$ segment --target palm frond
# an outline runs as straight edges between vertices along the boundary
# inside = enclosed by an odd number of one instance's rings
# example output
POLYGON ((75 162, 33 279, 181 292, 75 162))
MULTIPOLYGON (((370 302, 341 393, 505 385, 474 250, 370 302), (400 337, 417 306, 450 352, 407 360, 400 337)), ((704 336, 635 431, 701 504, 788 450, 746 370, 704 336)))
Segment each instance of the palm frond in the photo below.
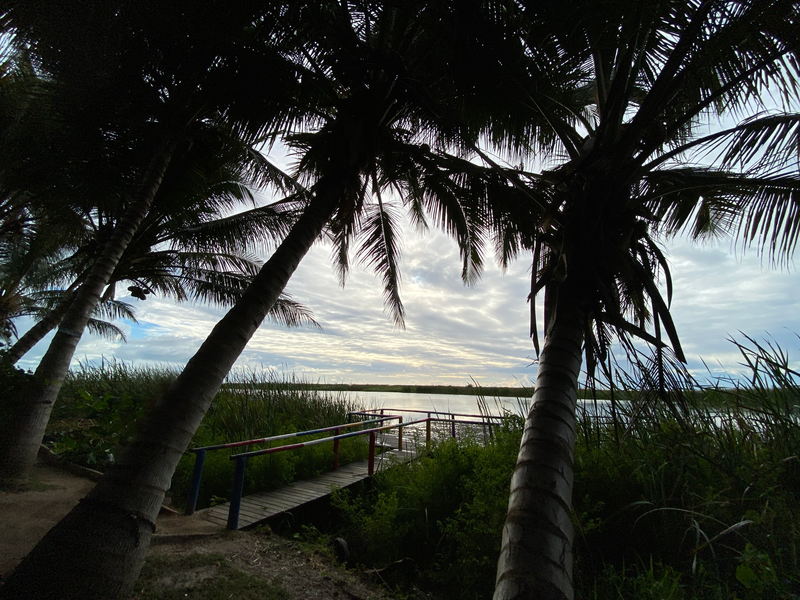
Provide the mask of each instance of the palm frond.
POLYGON ((288 327, 295 327, 308 326, 320 330, 322 329, 321 325, 316 321, 311 310, 299 303, 293 300, 289 294, 282 293, 268 314, 268 317, 276 323, 288 327))
POLYGON ((787 174, 752 176, 707 168, 660 169, 647 175, 645 192, 642 196, 644 202, 663 223, 666 232, 672 235, 688 229, 693 238, 701 238, 723 235, 737 236, 743 247, 755 245, 758 250, 767 254, 772 261, 780 264, 791 259, 800 237, 800 178, 795 174, 787 174))
POLYGON ((378 202, 367 207, 362 223, 362 239, 357 255, 360 261, 373 269, 381 276, 384 286, 383 296, 385 304, 395 324, 399 327, 404 327, 404 310, 400 294, 400 277, 398 262, 401 251, 399 241, 396 235, 398 218, 391 205, 383 202, 376 179, 374 189, 378 202))
POLYGON ((93 313, 94 318, 106 320, 112 320, 125 319, 137 323, 134 306, 126 302, 118 300, 107 300, 98 304, 93 313))
POLYGON ((796 166, 800 157, 800 113, 781 113, 779 114, 755 115, 747 119, 733 130, 729 140, 720 140, 708 151, 721 150, 721 156, 718 163, 720 169, 727 170, 737 167, 741 172, 776 172, 790 166, 796 166))
POLYGON ((127 339, 122 330, 115 325, 106 321, 95 319, 89 319, 87 326, 87 330, 91 333, 113 341, 119 341, 126 343, 127 339))

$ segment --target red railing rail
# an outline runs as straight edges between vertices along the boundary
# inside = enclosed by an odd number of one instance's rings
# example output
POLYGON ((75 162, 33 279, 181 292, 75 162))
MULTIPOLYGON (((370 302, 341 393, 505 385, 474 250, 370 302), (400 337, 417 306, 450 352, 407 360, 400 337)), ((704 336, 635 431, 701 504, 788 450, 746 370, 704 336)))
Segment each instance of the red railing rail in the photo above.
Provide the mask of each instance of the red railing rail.
MULTIPOLYGON (((236 460, 233 486, 227 524, 228 529, 237 529, 243 489, 247 458, 297 449, 308 446, 334 442, 334 469, 338 468, 338 445, 340 440, 369 434, 368 474, 373 476, 375 469, 376 434, 398 428, 398 450, 403 450, 403 429, 424 423, 426 432, 425 439, 427 445, 431 440, 431 422, 444 422, 450 425, 451 436, 455 439, 457 433, 456 424, 482 425, 491 427, 495 421, 502 421, 505 417, 492 415, 449 413, 434 411, 391 408, 392 415, 383 414, 386 409, 373 409, 350 413, 349 416, 363 416, 375 418, 363 421, 296 433, 193 449, 199 460, 205 451, 245 446, 334 430, 334 435, 298 443, 260 449, 231 455, 230 460, 236 460), (398 423, 340 434, 340 429, 397 419, 398 423), (395 414, 401 412, 427 415, 423 418, 405 421, 402 415, 395 414), (455 417, 466 417, 473 420, 459 419, 455 417)), ((194 502, 192 510, 196 504, 197 489, 194 489, 194 502)), ((199 488, 199 475, 196 486, 199 488)), ((199 468, 202 473, 202 463, 199 468)))
MULTIPOLYGON (((185 513, 188 517, 195 512, 206 454, 205 452, 253 445, 318 434, 333 431, 337 434, 343 429, 367 425, 390 420, 399 419, 402 423, 402 416, 392 415, 384 415, 378 416, 366 414, 375 418, 357 422, 352 422, 328 427, 248 440, 195 448, 190 450, 196 457, 187 500, 187 507, 185 513)), ((338 439, 334 443, 334 470, 338 469, 339 456, 338 439)), ((301 443, 292 447, 301 447, 301 443)))
MULTIPOLYGON (((248 458, 258 456, 286 451, 333 441, 335 443, 343 439, 369 434, 368 474, 373 476, 376 441, 376 434, 383 431, 399 428, 402 432, 402 428, 426 422, 430 419, 423 419, 402 423, 402 417, 393 417, 401 420, 395 424, 316 439, 305 442, 263 449, 233 455, 229 458, 236 461, 232 494, 229 509, 227 528, 234 530, 238 528, 238 521, 243 489, 245 471, 248 458)), ((402 450, 402 436, 398 436, 398 450, 402 450)))

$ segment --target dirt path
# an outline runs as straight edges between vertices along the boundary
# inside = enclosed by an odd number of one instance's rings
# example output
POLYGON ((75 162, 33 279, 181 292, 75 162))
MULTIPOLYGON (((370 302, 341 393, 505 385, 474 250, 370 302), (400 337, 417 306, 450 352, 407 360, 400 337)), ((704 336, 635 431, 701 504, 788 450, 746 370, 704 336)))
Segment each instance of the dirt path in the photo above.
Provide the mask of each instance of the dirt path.
MULTIPOLYGON (((231 591, 238 598, 295 600, 320 599, 389 600, 390 596, 376 583, 354 570, 347 570, 337 564, 323 542, 310 546, 268 534, 251 532, 228 532, 204 520, 200 514, 188 518, 164 512, 158 519, 156 534, 134 597, 143 600, 151 598, 193 598, 200 600, 220 597, 218 588, 224 587, 226 599, 231 591)), ((23 491, 0 491, 0 582, 53 526, 94 486, 94 481, 70 472, 59 466, 40 461, 34 468, 30 485, 23 491)))
POLYGON ((22 492, 0 491, 0 577, 6 577, 18 563, 54 525, 76 505, 79 500, 91 490, 95 482, 84 477, 79 477, 61 468, 40 461, 34 467, 28 489, 22 492))

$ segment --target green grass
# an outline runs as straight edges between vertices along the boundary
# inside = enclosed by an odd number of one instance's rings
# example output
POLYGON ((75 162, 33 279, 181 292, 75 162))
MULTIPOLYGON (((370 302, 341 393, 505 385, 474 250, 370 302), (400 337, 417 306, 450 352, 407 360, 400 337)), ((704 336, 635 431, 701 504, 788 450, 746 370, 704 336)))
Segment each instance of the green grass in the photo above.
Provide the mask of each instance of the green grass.
MULTIPOLYGON (((575 459, 574 507, 577 598, 798 599, 800 588, 800 374, 790 368, 789 357, 778 348, 748 340, 737 345, 751 374, 744 384, 729 379, 684 395, 685 410, 678 413, 631 388, 617 425, 581 420, 575 459)), ((510 477, 521 435, 520 419, 510 416, 495 440, 485 448, 473 440, 437 444, 427 458, 381 473, 362 494, 340 493, 334 500, 354 562, 377 568, 411 556, 415 568, 401 570, 395 582, 413 596, 413 585, 427 588, 443 598, 482 598, 491 594, 510 477)), ((116 446, 129 440, 141 415, 175 374, 165 370, 133 369, 119 363, 104 363, 97 368, 83 367, 69 377, 49 430, 50 444, 68 458, 85 456, 101 469, 113 460, 116 446)), ((353 406, 345 398, 298 379, 284 380, 272 372, 241 373, 230 381, 215 400, 193 443, 203 445, 343 423, 353 406)), ((246 490, 273 486, 329 468, 331 450, 321 445, 294 452, 268 456, 249 462, 246 490)), ((200 503, 228 495, 233 474, 227 452, 209 454, 200 503)), ((181 501, 194 457, 185 456, 173 481, 173 497, 181 501)), ((361 456, 365 443, 342 446, 343 462, 361 456)), ((488 397, 486 387, 475 389, 488 397)))
POLYGON ((243 572, 233 567, 223 555, 195 553, 188 556, 176 558, 166 557, 148 557, 132 598, 144 600, 182 600, 188 597, 194 600, 226 600, 233 598, 240 600, 284 600, 290 596, 277 582, 243 572))
MULTIPOLYGON (((52 451, 71 462, 103 471, 114 463, 118 454, 135 436, 137 425, 149 408, 177 376, 177 371, 159 367, 134 367, 118 361, 102 361, 99 365, 83 364, 71 372, 65 382, 49 423, 45 442, 52 451)), ((273 370, 259 372, 241 371, 232 373, 225 387, 218 393, 192 442, 192 447, 206 446, 314 429, 346 423, 349 412, 364 409, 348 399, 347 394, 318 390, 298 377, 283 378, 273 370)), ((275 488, 295 480, 310 477, 330 469, 333 462, 332 442, 291 451, 249 459, 246 475, 245 494, 275 488)), ((234 463, 229 458, 231 454, 264 447, 260 445, 208 453, 197 508, 209 506, 213 498, 226 499, 232 487, 234 463)), ((173 500, 179 507, 185 500, 195 458, 193 453, 186 453, 177 467, 171 490, 173 500)), ((342 440, 339 451, 340 465, 366 458, 368 442, 364 438, 342 440)), ((323 436, 317 435, 293 440, 306 441, 323 436)))
MULTIPOLYGON (((576 561, 574 575, 577 599, 773 599, 796 600, 800 595, 800 375, 790 368, 788 357, 778 349, 750 341, 739 348, 752 373, 746 385, 729 381, 685 395, 685 411, 677 413, 662 404, 651 404, 652 396, 630 392, 631 404, 621 404, 619 425, 581 420, 575 458, 574 513, 576 561)), ((338 533, 349 539, 353 560, 367 567, 382 567, 402 558, 412 557, 417 571, 397 576, 391 583, 402 586, 410 594, 415 584, 442 598, 477 599, 491 596, 508 496, 509 482, 521 436, 520 420, 511 417, 501 435, 485 448, 470 439, 455 445, 451 440, 435 446, 430 457, 377 475, 373 486, 359 495, 342 493, 334 499, 342 520, 338 533)))

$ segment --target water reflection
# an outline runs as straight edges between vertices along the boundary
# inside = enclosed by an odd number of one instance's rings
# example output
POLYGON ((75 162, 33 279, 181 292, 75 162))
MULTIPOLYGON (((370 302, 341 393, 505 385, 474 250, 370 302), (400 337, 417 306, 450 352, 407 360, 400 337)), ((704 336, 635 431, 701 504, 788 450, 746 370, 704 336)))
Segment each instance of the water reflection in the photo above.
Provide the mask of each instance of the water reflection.
MULTIPOLYGON (((427 412, 453 413, 467 415, 478 415, 482 413, 478 397, 467 395, 405 393, 395 392, 345 392, 349 399, 356 401, 369 409, 388 409, 427 412)), ((486 398, 486 406, 490 414, 500 416, 505 412, 526 417, 530 406, 530 390, 523 391, 520 397, 486 398)), ((607 400, 590 400, 579 400, 578 415, 590 418, 610 418, 612 414, 611 402, 607 400)), ((617 402, 618 411, 624 407, 624 403, 617 402)))

